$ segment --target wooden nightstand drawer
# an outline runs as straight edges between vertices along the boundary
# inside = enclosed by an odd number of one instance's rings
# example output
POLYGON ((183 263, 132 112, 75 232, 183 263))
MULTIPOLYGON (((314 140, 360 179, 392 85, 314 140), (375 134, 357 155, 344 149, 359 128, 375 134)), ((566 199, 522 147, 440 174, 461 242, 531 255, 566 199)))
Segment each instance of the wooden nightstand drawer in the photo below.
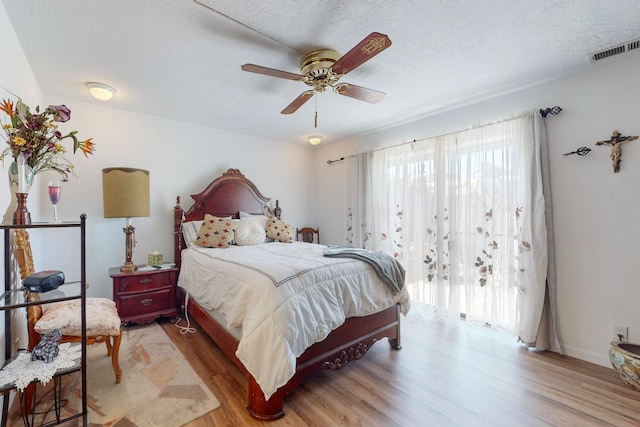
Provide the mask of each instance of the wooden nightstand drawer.
POLYGON ((118 297, 117 305, 120 312, 125 314, 128 318, 145 317, 149 314, 168 310, 171 311, 175 309, 171 299, 172 289, 161 289, 163 290, 138 294, 122 295, 118 297))
POLYGON ((178 269, 174 267, 166 267, 161 269, 145 271, 121 272, 117 267, 109 270, 109 274, 113 281, 113 300, 115 301, 122 323, 148 323, 160 317, 174 317, 177 313, 177 304, 175 295, 176 289, 176 276, 178 269))
POLYGON ((171 274, 136 274, 138 275, 123 277, 118 280, 118 293, 146 292, 151 290, 170 287, 175 284, 175 275, 171 274))

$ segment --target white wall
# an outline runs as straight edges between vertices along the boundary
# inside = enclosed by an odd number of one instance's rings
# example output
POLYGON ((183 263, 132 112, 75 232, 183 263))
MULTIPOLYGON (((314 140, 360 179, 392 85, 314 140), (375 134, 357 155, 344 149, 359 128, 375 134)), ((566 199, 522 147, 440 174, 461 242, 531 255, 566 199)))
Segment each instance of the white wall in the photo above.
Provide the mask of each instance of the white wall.
POLYGON ((620 173, 613 174, 609 146, 595 146, 596 141, 609 139, 615 128, 625 135, 640 135, 640 55, 629 55, 592 66, 586 71, 413 122, 342 142, 319 147, 315 159, 317 174, 319 204, 314 219, 323 231, 323 240, 328 243, 341 243, 345 224, 345 190, 344 186, 346 166, 343 162, 328 166, 325 161, 381 147, 465 129, 474 125, 493 121, 524 111, 559 105, 564 109, 559 116, 549 118, 551 176, 556 242, 558 317, 559 334, 566 354, 609 367, 608 354, 614 324, 629 326, 629 340, 640 342, 640 265, 637 260, 640 237, 640 140, 624 144, 620 173), (593 150, 587 157, 562 155, 585 145, 593 150))
MULTIPOLYGON (((66 104, 71 110, 71 120, 65 124, 65 130, 78 130, 79 139, 93 137, 96 144, 96 153, 88 158, 79 153, 69 156, 76 167, 77 175, 62 185, 62 195, 58 210, 60 220, 75 220, 82 213, 88 214, 87 271, 90 296, 112 297, 112 283, 107 273, 109 268, 121 265, 125 258, 124 219, 104 219, 102 204, 102 168, 119 166, 141 168, 150 170, 151 216, 147 218, 133 218, 137 243, 133 258, 134 263, 146 264, 148 252, 157 251, 163 253, 165 261, 173 261, 173 208, 179 194, 185 209, 193 204, 190 195, 199 193, 214 179, 230 168, 238 168, 248 178, 254 182, 265 196, 272 198, 272 208, 278 198, 283 211, 283 219, 295 226, 302 224, 311 211, 311 206, 299 195, 305 195, 313 179, 307 172, 312 165, 313 152, 309 147, 277 142, 135 113, 45 95, 45 104, 66 104)), ((73 269, 74 246, 68 247, 68 242, 61 242, 60 250, 53 251, 43 250, 41 268, 73 269)), ((43 190, 41 211, 32 213, 32 219, 46 221, 52 219, 52 211, 46 194, 43 190)), ((37 176, 35 185, 47 188, 48 173, 37 176)))
MULTIPOLYGON (((3 54, 5 59, 0 70, 0 99, 7 99, 15 100, 14 94, 21 96, 25 103, 37 104, 41 102, 43 95, 36 81, 27 59, 18 41, 10 21, 3 6, 0 2, 0 38, 3 42, 3 54)), ((5 211, 11 201, 7 175, 9 166, 13 158, 7 158, 3 163, 3 176, 0 180, 0 215, 5 215, 5 211)), ((6 147, 3 137, 0 152, 6 147)), ((6 123, 6 117, 2 117, 2 123, 6 123)))
MULTIPOLYGON (((0 38, 3 42, 2 47, 4 60, 0 70, 0 99, 9 98, 14 99, 8 91, 19 93, 26 102, 39 103, 42 99, 42 94, 27 60, 16 37, 12 26, 5 11, 4 7, 0 2, 0 38)), ((13 310, 11 314, 12 318, 12 343, 19 348, 26 346, 26 316, 24 310, 13 310), (20 338, 20 342, 16 343, 14 338, 20 338)), ((4 215, 11 199, 7 174, 11 160, 4 162, 0 179, 0 215, 4 215)), ((4 360, 5 346, 5 317, 3 312, 0 316, 0 360, 4 360)), ((4 290, 5 276, 4 267, 0 275, 1 285, 4 290)), ((12 276, 12 283, 16 281, 15 271, 12 276)), ((5 146, 4 142, 0 142, 3 150, 5 146)), ((37 202, 32 204, 37 210, 37 202)), ((1 261, 4 265, 4 256, 1 261)), ((11 394, 11 398, 16 395, 11 394)))

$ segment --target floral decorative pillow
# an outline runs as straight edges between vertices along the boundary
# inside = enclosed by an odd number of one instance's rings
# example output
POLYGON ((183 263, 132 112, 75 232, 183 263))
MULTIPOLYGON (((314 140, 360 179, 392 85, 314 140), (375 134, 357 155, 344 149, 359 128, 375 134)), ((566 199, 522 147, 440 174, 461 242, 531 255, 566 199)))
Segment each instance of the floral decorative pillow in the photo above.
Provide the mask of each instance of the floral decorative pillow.
POLYGON ((198 237, 195 242, 196 244, 207 247, 218 248, 226 248, 232 243, 234 235, 234 230, 237 225, 237 222, 227 218, 216 217, 207 213, 204 218, 203 223, 198 233, 198 237))
MULTIPOLYGON (((43 307, 44 313, 34 326, 34 330, 40 334, 47 334, 56 329, 60 329, 64 335, 75 336, 81 336, 80 299, 70 301, 56 302, 43 307)), ((119 335, 120 331, 121 323, 115 304, 112 300, 105 298, 86 298, 86 328, 88 336, 103 336, 107 335, 114 336, 119 335)))
POLYGON ((293 227, 290 225, 272 216, 267 222, 267 228, 266 233, 267 237, 280 242, 289 243, 293 241, 293 227))
POLYGON ((246 246, 259 244, 265 242, 266 235, 266 231, 257 220, 249 218, 242 218, 240 221, 234 232, 235 243, 240 246, 246 246))

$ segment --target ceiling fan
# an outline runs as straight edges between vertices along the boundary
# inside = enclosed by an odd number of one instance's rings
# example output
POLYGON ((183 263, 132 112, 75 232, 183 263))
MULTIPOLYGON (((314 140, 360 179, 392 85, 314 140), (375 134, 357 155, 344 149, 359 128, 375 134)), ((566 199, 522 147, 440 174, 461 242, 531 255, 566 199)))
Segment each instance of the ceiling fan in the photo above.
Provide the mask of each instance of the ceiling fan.
POLYGON ((284 114, 291 114, 296 111, 315 94, 324 92, 330 87, 336 93, 370 103, 376 103, 384 99, 386 94, 382 92, 347 83, 339 83, 340 78, 370 59, 390 46, 391 42, 387 35, 373 32, 344 55, 340 55, 337 51, 330 49, 315 50, 304 55, 300 62, 300 70, 301 74, 297 74, 252 64, 245 64, 240 68, 244 71, 267 75, 274 77, 303 82, 312 88, 302 93, 280 113, 284 114))

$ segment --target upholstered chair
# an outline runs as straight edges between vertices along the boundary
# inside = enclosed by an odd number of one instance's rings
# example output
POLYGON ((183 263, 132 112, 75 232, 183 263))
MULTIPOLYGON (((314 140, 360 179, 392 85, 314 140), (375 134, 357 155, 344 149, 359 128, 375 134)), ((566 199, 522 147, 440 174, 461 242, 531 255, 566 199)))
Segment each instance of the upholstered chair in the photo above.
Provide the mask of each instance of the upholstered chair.
MULTIPOLYGON (((41 335, 45 335, 54 329, 61 329, 63 336, 61 342, 81 342, 81 299, 39 305, 28 306, 28 317, 29 351, 39 343, 41 335)), ((86 298, 86 345, 106 342, 107 354, 111 358, 116 383, 120 383, 122 375, 122 370, 119 363, 119 351, 122 334, 121 323, 115 304, 112 300, 104 298, 86 298)), ((24 229, 16 229, 14 238, 15 254, 20 270, 21 281, 34 273, 34 267, 28 232, 24 229)), ((27 292, 25 297, 32 301, 37 300, 41 297, 37 293, 27 292)))

